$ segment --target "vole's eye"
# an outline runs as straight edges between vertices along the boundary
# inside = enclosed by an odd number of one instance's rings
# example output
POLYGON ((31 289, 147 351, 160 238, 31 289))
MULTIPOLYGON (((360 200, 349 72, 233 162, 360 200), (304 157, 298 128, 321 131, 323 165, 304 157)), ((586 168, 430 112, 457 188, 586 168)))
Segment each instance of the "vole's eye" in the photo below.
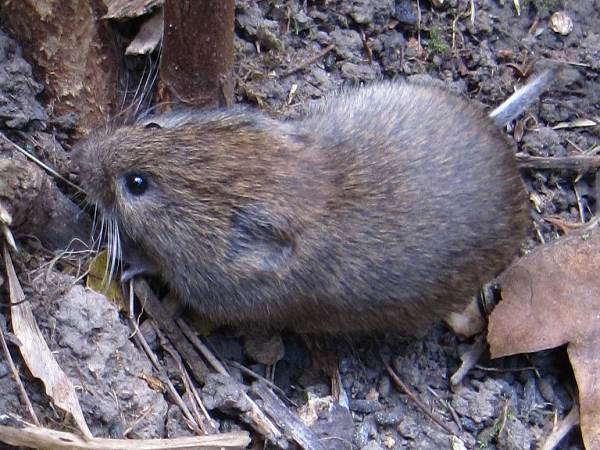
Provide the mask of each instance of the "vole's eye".
POLYGON ((142 174, 133 172, 125 175, 125 184, 129 193, 135 196, 139 196, 145 193, 148 188, 149 183, 146 176, 142 174))

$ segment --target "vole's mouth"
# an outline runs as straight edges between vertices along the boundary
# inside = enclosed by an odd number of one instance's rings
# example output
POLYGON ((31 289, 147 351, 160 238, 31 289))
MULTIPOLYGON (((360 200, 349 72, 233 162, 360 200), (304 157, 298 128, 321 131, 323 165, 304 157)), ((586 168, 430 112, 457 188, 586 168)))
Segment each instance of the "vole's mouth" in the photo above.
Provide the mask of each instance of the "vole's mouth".
POLYGON ((92 204, 94 208, 94 225, 92 233, 93 250, 99 252, 104 245, 107 254, 105 271, 102 284, 106 286, 120 274, 119 281, 126 282, 139 275, 157 275, 159 270, 134 240, 125 234, 114 214, 106 213, 100 205, 92 204))
POLYGON ((93 215, 92 240, 91 250, 98 254, 104 246, 106 250, 106 265, 102 280, 103 287, 107 288, 109 283, 114 279, 120 267, 122 258, 122 253, 121 234, 118 222, 114 216, 110 214, 106 214, 101 206, 88 200, 88 204, 93 208, 92 217, 93 215))

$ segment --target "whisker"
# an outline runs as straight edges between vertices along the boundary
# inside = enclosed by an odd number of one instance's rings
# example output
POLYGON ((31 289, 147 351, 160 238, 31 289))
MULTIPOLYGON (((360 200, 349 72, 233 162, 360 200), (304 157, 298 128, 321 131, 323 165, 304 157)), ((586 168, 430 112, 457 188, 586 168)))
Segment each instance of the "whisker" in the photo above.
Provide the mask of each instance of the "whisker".
MULTIPOLYGON (((93 247, 96 252, 100 252, 101 243, 103 242, 105 234, 106 228, 106 221, 104 217, 100 215, 100 228, 97 239, 94 242, 94 243, 93 247)), ((93 220, 96 220, 96 209, 95 212, 95 219, 93 220)))
POLYGON ((138 117, 147 98, 151 93, 151 88, 155 83, 157 79, 158 75, 158 64, 159 64, 162 47, 159 50, 158 57, 153 61, 150 55, 148 59, 150 60, 149 71, 148 75, 144 77, 145 79, 144 85, 142 89, 142 94, 140 97, 134 112, 134 117, 138 117))
POLYGON ((101 285, 102 285, 103 289, 106 285, 109 273, 109 263, 110 251, 111 241, 112 237, 110 231, 110 222, 102 215, 102 226, 101 231, 104 231, 106 228, 106 250, 107 254, 106 259, 106 263, 104 268, 104 272, 101 285))
POLYGON ((92 222, 92 249, 94 245, 94 237, 96 233, 98 225, 98 212, 97 207, 98 206, 94 205, 93 215, 92 222))

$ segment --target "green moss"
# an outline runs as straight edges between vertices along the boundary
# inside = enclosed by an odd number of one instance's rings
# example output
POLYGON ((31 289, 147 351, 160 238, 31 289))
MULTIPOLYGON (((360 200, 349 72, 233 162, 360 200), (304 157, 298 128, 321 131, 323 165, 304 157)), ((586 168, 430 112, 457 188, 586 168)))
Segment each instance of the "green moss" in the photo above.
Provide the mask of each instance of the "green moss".
POLYGON ((428 46, 433 53, 443 54, 448 52, 450 48, 449 44, 446 41, 441 30, 437 28, 433 28, 429 30, 429 44, 428 46))

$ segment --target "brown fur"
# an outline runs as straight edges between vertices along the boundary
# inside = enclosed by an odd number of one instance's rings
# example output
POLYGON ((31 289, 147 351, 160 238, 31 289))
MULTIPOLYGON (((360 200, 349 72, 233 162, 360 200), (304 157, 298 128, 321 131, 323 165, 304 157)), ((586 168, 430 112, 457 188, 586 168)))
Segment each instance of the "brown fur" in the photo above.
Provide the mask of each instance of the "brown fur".
POLYGON ((397 83, 382 83, 329 98, 302 120, 291 122, 273 120, 256 111, 238 110, 176 114, 152 119, 158 126, 147 128, 148 121, 99 133, 84 143, 75 157, 83 186, 93 202, 137 243, 183 300, 217 323, 263 324, 305 331, 359 331, 391 328, 407 334, 418 334, 451 311, 461 310, 482 284, 497 274, 514 256, 527 228, 526 196, 508 141, 481 110, 437 88, 397 83), (143 173, 150 185, 142 196, 133 196, 125 189, 124 173, 143 173))

